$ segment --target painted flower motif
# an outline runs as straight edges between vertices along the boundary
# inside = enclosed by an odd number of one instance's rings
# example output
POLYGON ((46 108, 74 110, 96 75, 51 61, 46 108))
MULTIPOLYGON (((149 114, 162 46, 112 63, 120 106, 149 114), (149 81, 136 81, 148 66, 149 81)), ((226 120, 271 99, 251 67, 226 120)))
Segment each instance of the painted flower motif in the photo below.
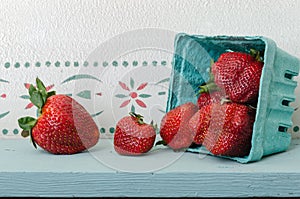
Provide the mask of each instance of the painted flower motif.
MULTIPOLYGON (((30 103, 26 105, 25 109, 29 109, 33 107, 35 105, 32 103, 30 103)), ((54 86, 54 84, 50 85, 46 87, 46 91, 47 91, 51 90, 54 86)), ((20 96, 22 99, 28 99, 31 97, 28 95, 24 95, 20 96)), ((24 83, 25 88, 28 90, 30 86, 30 84, 28 83, 24 83)))
MULTIPOLYGON (((0 119, 4 118, 4 117, 10 113, 10 111, 5 111, 7 112, 0 113, 0 119)), ((5 99, 7 98, 7 94, 5 93, 0 93, 0 99, 6 100, 5 99)), ((0 83, 9 83, 9 81, 5 80, 0 78, 0 83)), ((3 134, 7 134, 5 132, 7 131, 4 132, 3 130, 3 134)), ((4 106, 1 106, 2 109, 4 106)))
POLYGON ((0 98, 6 98, 8 96, 4 93, 0 95, 0 98))
MULTIPOLYGON (((115 97, 119 98, 123 98, 126 100, 121 103, 120 108, 126 107, 128 105, 133 102, 135 102, 138 106, 142 108, 146 108, 147 106, 142 99, 151 97, 151 95, 149 94, 139 93, 149 84, 147 83, 142 83, 138 86, 135 89, 135 82, 131 77, 130 80, 130 88, 126 83, 119 81, 119 83, 120 87, 128 93, 126 94, 116 94, 115 97)), ((134 104, 132 104, 131 109, 133 112, 135 109, 135 108, 134 104)))

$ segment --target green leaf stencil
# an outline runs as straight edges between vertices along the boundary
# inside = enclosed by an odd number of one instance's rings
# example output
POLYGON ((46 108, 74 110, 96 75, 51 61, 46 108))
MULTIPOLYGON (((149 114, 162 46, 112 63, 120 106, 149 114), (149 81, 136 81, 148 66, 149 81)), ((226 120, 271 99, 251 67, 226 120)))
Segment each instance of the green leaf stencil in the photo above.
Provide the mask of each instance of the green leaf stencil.
POLYGON ((91 117, 95 117, 101 115, 103 112, 103 110, 94 114, 91 114, 91 117))
POLYGON ((78 74, 80 75, 75 75, 68 78, 61 83, 62 84, 72 81, 82 79, 90 79, 95 80, 99 82, 103 82, 101 80, 91 75, 85 74, 78 74))
POLYGON ((85 90, 80 92, 76 95, 78 96, 85 99, 91 99, 91 91, 89 90, 85 90))
POLYGON ((9 83, 9 81, 2 79, 0 79, 0 82, 7 83, 9 83))
POLYGON ((170 80, 170 78, 166 78, 161 80, 154 85, 156 85, 167 82, 171 81, 170 80))
POLYGON ((0 119, 4 117, 10 113, 10 111, 7 111, 7 112, 0 114, 0 119))

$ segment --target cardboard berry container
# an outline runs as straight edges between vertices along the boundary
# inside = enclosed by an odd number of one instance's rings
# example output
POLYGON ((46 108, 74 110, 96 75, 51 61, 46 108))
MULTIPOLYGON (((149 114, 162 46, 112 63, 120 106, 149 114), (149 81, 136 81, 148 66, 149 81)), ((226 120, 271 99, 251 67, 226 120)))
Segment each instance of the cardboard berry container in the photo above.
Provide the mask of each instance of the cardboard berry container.
MULTIPOLYGON (((238 36, 212 36, 212 37, 197 35, 188 35, 180 32, 175 39, 175 48, 172 66, 172 71, 170 79, 169 91, 166 112, 186 102, 197 102, 197 94, 200 85, 209 79, 209 71, 212 58, 215 62, 222 53, 230 51, 249 52, 252 48, 260 51, 264 51, 264 65, 260 82, 260 87, 256 115, 252 134, 251 149, 249 155, 244 157, 225 157, 242 163, 246 163, 260 160, 264 156, 286 151, 289 147, 291 140, 291 135, 287 132, 288 128, 292 126, 292 115, 295 109, 290 106, 290 102, 294 102, 296 97, 294 93, 297 83, 293 78, 299 74, 300 63, 298 59, 277 47, 275 42, 268 38, 260 36, 248 36, 244 37, 238 36)), ((188 151, 197 152, 206 151, 202 147, 198 148, 188 149, 188 151)))

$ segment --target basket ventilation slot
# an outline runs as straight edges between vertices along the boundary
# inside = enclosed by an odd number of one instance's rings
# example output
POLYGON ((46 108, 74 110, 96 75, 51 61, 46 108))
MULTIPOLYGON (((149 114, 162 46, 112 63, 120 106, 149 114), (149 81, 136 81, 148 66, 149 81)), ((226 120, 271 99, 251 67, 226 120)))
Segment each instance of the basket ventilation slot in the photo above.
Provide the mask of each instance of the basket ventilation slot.
POLYGON ((288 128, 283 126, 279 126, 278 129, 279 132, 287 132, 288 128))
POLYGON ((296 76, 298 75, 291 71, 286 71, 284 75, 285 78, 291 80, 292 80, 294 76, 296 76))
POLYGON ((289 103, 292 101, 286 100, 282 100, 282 105, 287 106, 289 106, 289 103))

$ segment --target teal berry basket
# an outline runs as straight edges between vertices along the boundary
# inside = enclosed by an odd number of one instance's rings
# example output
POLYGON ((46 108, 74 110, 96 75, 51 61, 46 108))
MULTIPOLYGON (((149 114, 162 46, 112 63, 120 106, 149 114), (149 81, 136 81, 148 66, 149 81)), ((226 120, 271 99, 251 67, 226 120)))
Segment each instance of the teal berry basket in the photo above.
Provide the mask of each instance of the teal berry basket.
MULTIPOLYGON (((187 102, 197 103, 197 94, 199 90, 199 85, 209 80, 209 72, 212 58, 215 62, 222 53, 230 51, 249 52, 251 48, 264 52, 264 65, 260 81, 260 85, 257 109, 252 135, 252 146, 249 155, 244 157, 224 157, 243 163, 253 162, 260 160, 265 156, 288 150, 291 140, 291 135, 287 132, 288 128, 292 126, 292 115, 295 109, 290 106, 290 102, 295 101, 296 97, 294 93, 297 83, 293 78, 298 75, 300 64, 299 59, 290 55, 276 46, 275 42, 268 38, 260 36, 216 36, 188 35, 180 32, 175 39, 175 48, 172 67, 166 112, 178 106, 187 102)), ((189 152, 201 152, 206 151, 204 147, 189 148, 189 152)))

